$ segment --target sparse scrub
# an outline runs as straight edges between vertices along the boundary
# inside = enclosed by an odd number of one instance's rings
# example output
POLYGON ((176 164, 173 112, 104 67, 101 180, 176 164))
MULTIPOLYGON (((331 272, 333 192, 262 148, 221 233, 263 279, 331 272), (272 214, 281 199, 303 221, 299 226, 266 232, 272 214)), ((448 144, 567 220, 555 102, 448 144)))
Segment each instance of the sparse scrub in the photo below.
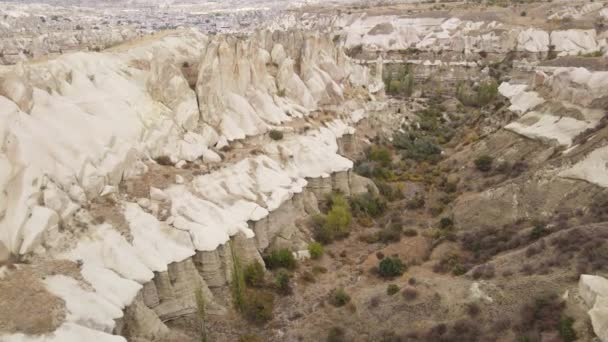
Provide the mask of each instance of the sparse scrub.
POLYGON ((412 159, 416 161, 423 161, 436 162, 441 159, 441 149, 432 138, 420 134, 416 132, 396 132, 393 137, 393 145, 400 150, 401 150, 404 157, 412 159))
POLYGON ((378 196, 374 196, 372 193, 368 192, 362 194, 351 197, 350 203, 353 213, 358 216, 363 215, 368 215, 371 217, 378 217, 384 213, 387 207, 387 202, 378 196))
POLYGON ((541 332, 558 332, 564 341, 572 341, 576 340, 576 334, 572 327, 574 322, 570 317, 563 316, 563 312, 565 305, 556 294, 539 296, 531 303, 526 304, 521 307, 520 320, 517 329, 522 339, 535 340, 539 340, 541 332))
POLYGON ((413 198, 412 198, 406 203, 406 207, 409 209, 414 210, 423 208, 425 204, 425 200, 423 195, 419 193, 416 193, 413 198))
POLYGON ((375 145, 370 148, 368 155, 368 159, 380 163, 382 166, 386 167, 390 165, 392 161, 392 153, 388 148, 384 146, 375 145))
POLYGON ((242 312, 248 320, 254 323, 262 324, 268 322, 273 318, 274 298, 273 294, 267 291, 255 289, 248 289, 244 299, 242 312))

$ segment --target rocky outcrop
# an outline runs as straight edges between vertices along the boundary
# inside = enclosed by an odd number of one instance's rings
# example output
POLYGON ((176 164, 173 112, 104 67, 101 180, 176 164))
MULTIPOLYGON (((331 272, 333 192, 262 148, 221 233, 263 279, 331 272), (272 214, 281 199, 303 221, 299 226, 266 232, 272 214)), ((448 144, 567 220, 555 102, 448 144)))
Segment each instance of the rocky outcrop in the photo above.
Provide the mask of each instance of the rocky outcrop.
MULTIPOLYGON (((79 340, 122 341, 112 330, 140 340, 169 340, 173 338, 162 323, 197 311, 196 293, 201 290, 209 313, 221 314, 226 309, 215 300, 210 289, 225 286, 231 279, 234 257, 244 262, 261 261, 262 250, 284 246, 302 250, 311 238, 298 220, 317 210, 317 195, 336 188, 350 194, 369 190, 371 183, 348 172, 354 163, 340 155, 337 139, 354 132, 354 125, 366 115, 364 103, 353 101, 348 107, 332 109, 335 115, 318 120, 312 115, 319 107, 343 101, 344 90, 354 85, 351 80, 372 80, 366 67, 354 67, 332 40, 317 33, 258 34, 248 41, 220 35, 210 41, 198 32, 187 30, 111 53, 97 54, 77 53, 44 63, 27 66, 30 75, 20 81, 32 86, 32 113, 25 113, 18 102, 27 91, 0 97, 0 120, 4 143, 0 157, 0 184, 4 198, 0 220, 0 240, 9 252, 30 260, 67 259, 81 266, 82 277, 60 273, 44 282, 52 294, 66 302, 66 318, 54 333, 40 338, 51 341, 73 335, 79 340), (196 90, 192 90, 180 67, 186 63, 200 66, 196 90), (275 142, 262 134, 271 128, 284 130, 284 138, 275 142), (310 178, 323 183, 323 190, 304 191, 310 178), (122 309, 131 304, 124 319, 122 309), (293 129, 304 124, 312 126, 305 129, 293 129), (75 304, 84 297, 86 305, 75 304)), ((28 341, 28 330, 16 334, 2 335, 1 339, 28 341)))
POLYGON ((579 292, 585 303, 588 309, 588 313, 590 317, 594 332, 602 342, 608 341, 608 280, 600 276, 588 275, 583 274, 580 278, 579 283, 579 292))
POLYGON ((250 222, 251 229, 255 232, 254 238, 248 238, 241 234, 234 235, 229 243, 221 245, 213 251, 199 251, 189 259, 171 264, 166 272, 156 273, 153 280, 145 284, 133 303, 129 305, 115 332, 129 338, 141 338, 153 341, 160 341, 174 333, 168 330, 163 322, 180 318, 197 312, 196 291, 203 291, 206 313, 213 315, 222 315, 226 313, 226 308, 217 303, 209 288, 223 288, 232 282, 233 261, 236 257, 243 266, 255 261, 265 264, 261 256, 266 250, 277 248, 288 248, 295 251, 305 250, 312 239, 311 234, 304 221, 311 215, 319 212, 318 204, 329 192, 338 191, 354 195, 366 192, 370 189, 377 192, 370 180, 359 176, 353 177, 350 171, 335 174, 327 178, 311 179, 306 189, 302 192, 295 195, 259 222, 250 222), (344 181, 352 178, 352 182, 344 181))

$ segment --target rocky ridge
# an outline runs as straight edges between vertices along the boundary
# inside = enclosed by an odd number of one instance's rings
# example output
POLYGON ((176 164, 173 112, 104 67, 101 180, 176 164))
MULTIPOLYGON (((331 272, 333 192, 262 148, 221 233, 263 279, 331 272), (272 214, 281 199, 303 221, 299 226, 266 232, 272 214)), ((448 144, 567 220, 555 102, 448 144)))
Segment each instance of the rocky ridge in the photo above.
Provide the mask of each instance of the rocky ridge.
MULTIPOLYGON (((59 297, 64 304, 39 308, 50 321, 43 330, 26 328, 26 318, 3 318, 4 341, 84 340, 124 341, 112 332, 135 338, 177 338, 161 322, 196 310, 194 286, 200 284, 210 309, 222 313, 222 305, 215 303, 210 289, 230 282, 231 245, 241 258, 262 260, 259 253, 280 237, 289 243, 302 249, 303 240, 290 237, 299 234, 293 224, 277 227, 273 220, 293 220, 306 208, 314 211, 314 193, 320 194, 336 186, 346 191, 366 191, 368 182, 348 172, 353 163, 338 154, 337 138, 353 132, 353 125, 365 116, 365 98, 351 98, 335 115, 318 120, 319 109, 343 101, 349 88, 378 84, 365 67, 355 66, 329 38, 321 34, 296 32, 277 34, 262 31, 248 41, 224 35, 211 39, 195 31, 186 30, 108 53, 74 53, 43 63, 21 65, 3 71, 1 91, 3 131, 1 225, 4 260, 3 279, 8 283, 15 274, 26 274, 47 300, 59 297), (46 265, 55 260, 68 260, 77 270, 68 272, 53 267, 47 276, 32 272, 33 265, 46 265), (274 142, 264 134, 272 129, 282 131, 286 138, 274 142), (319 190, 303 192, 310 179, 320 178, 319 190), (167 173, 154 177, 158 167, 167 173), (126 309, 126 318, 116 323, 126 309)), ((30 290, 24 289, 9 305, 26 301, 30 290)))

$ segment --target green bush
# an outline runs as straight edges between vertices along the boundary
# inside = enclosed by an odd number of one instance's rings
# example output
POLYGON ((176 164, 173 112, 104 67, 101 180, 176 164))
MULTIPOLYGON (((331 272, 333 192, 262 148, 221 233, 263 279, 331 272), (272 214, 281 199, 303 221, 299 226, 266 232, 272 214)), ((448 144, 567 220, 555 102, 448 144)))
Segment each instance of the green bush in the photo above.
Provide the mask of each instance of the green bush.
POLYGON ((483 155, 479 157, 474 161, 476 167, 479 171, 486 172, 490 171, 492 167, 493 159, 491 156, 485 155, 483 155))
POLYGON ((378 232, 378 240, 385 243, 394 242, 398 242, 401 238, 402 228, 401 224, 396 224, 394 223, 378 232))
POLYGON ((340 307, 346 305, 351 299, 351 298, 346 292, 343 288, 337 288, 332 291, 330 295, 330 303, 336 307, 340 307))
POLYGON ((390 278, 402 275, 406 271, 406 267, 401 260, 397 257, 386 257, 380 261, 378 268, 378 274, 382 277, 386 278, 390 278))
POLYGON ((269 321, 273 318, 274 296, 270 292, 262 290, 258 290, 248 289, 244 300, 242 312, 248 320, 254 323, 265 323, 269 321))
POLYGON ((275 141, 282 140, 284 136, 283 132, 276 130, 272 129, 269 133, 270 138, 275 141))
POLYGON ((289 294, 291 291, 290 281, 290 277, 288 272, 284 270, 281 270, 276 274, 275 279, 275 284, 276 286, 278 291, 283 294, 289 294))
POLYGON ((458 85, 456 91, 456 96, 461 103, 468 106, 481 107, 487 105, 493 101, 497 97, 498 93, 498 86, 497 82, 493 80, 489 80, 480 83, 477 87, 475 91, 471 90, 470 86, 463 82, 458 85))
POLYGON ((368 192, 362 194, 351 197, 350 202, 351 208, 354 213, 363 214, 367 215, 371 217, 378 217, 384 213, 387 207, 386 201, 379 197, 368 192))
POLYGON ((387 94, 396 95, 402 95, 408 97, 412 95, 414 87, 414 75, 410 65, 404 65, 398 71, 395 79, 393 73, 390 69, 384 74, 383 80, 385 84, 385 89, 387 94))
POLYGON ((577 335, 573 327, 574 321, 574 319, 569 317, 565 317, 560 320, 559 327, 559 331, 560 335, 564 341, 565 342, 572 342, 577 340, 577 335))
POLYGON ((244 276, 242 268, 240 262, 240 260, 233 246, 232 239, 229 243, 231 252, 233 264, 231 288, 231 292, 234 304, 237 310, 242 311, 244 306, 246 285, 244 276))
POLYGON ((340 327, 333 327, 329 330, 326 341, 329 342, 342 342, 346 341, 346 335, 344 329, 340 327))
POLYGON ((402 151, 403 156, 417 161, 422 161, 437 162, 441 157, 441 149, 432 138, 413 132, 396 132, 393 137, 393 146, 402 151))
POLYGON ((263 266, 259 261, 254 261, 245 268, 243 272, 245 282, 248 286, 259 287, 264 286, 264 279, 265 271, 263 266))
POLYGON ((318 223, 315 227, 315 239, 323 243, 330 243, 335 240, 346 237, 350 232, 350 225, 352 221, 352 216, 349 205, 343 195, 335 194, 331 196, 330 202, 331 208, 323 220, 319 218, 315 219, 318 223))
POLYGON ((260 342, 264 341, 257 335, 253 334, 249 334, 245 335, 241 335, 239 338, 238 342, 260 342))
POLYGON ((373 161, 378 162, 383 166, 385 167, 390 165, 392 161, 392 156, 391 152, 387 147, 374 145, 370 149, 369 153, 368 158, 373 161))
POLYGON ((424 207, 425 205, 425 200, 423 195, 419 193, 416 193, 414 197, 407 201, 406 206, 406 208, 413 210, 420 209, 424 207))
POLYGON ((354 168, 355 172, 358 174, 368 178, 380 179, 384 180, 392 178, 394 175, 393 171, 387 167, 382 165, 378 162, 374 161, 363 161, 361 162, 357 162, 354 168))
POLYGON ((292 269, 296 269, 297 263, 293 254, 289 249, 280 249, 272 251, 270 255, 266 256, 264 259, 266 266, 270 269, 281 268, 292 269))
POLYGON ((403 231, 404 235, 408 237, 414 237, 418 235, 418 234, 417 230, 410 228, 407 229, 403 231))
POLYGON ((448 217, 444 217, 440 219, 439 226, 440 229, 450 229, 454 227, 454 223, 452 219, 448 217))
POLYGON ((308 250, 312 259, 317 259, 321 258, 324 253, 324 249, 322 245, 321 244, 317 242, 313 242, 308 245, 308 250))
POLYGON ((533 240, 537 240, 543 236, 547 235, 548 233, 545 224, 541 222, 537 222, 534 226, 530 235, 530 239, 533 240))
POLYGON ((391 296, 399 292, 400 289, 398 285, 394 284, 389 284, 387 287, 387 293, 390 297, 391 296))

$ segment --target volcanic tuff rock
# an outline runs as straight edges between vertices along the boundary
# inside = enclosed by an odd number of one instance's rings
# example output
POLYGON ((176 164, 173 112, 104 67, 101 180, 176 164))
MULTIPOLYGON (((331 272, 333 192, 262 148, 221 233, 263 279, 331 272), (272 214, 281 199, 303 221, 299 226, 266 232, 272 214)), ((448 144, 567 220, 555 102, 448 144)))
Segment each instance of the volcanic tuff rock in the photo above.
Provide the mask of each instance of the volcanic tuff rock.
POLYGON ((37 338, 20 329, 2 332, 3 340, 124 341, 112 331, 133 338, 174 338, 161 322, 196 311, 196 289, 201 288, 210 311, 220 315, 225 309, 215 301, 209 287, 223 286, 231 280, 232 252, 245 261, 261 260, 261 250, 286 245, 302 249, 310 237, 294 221, 318 209, 315 194, 304 191, 310 178, 326 179, 322 188, 356 193, 368 190, 367 180, 347 172, 353 163, 338 154, 340 137, 354 132, 352 125, 365 116, 364 102, 349 100, 336 115, 317 122, 314 116, 321 106, 345 101, 344 89, 376 83, 372 88, 383 88, 365 67, 352 65, 347 56, 329 38, 317 33, 289 32, 274 34, 262 31, 247 40, 226 36, 208 37, 188 29, 106 53, 74 53, 46 62, 10 68, 2 77, 0 119, 3 145, 0 157, 0 186, 4 197, 0 225, 0 242, 14 255, 36 263, 46 259, 68 259, 79 263, 82 281, 60 273, 41 280, 51 294, 65 300, 66 321, 57 322, 37 338), (281 141, 272 141, 263 134, 271 129, 282 129, 285 136, 281 141), (195 90, 184 74, 194 66, 199 69, 195 90), (183 167, 170 169, 152 162, 150 158, 183 167), (147 170, 170 173, 165 178, 147 170))

